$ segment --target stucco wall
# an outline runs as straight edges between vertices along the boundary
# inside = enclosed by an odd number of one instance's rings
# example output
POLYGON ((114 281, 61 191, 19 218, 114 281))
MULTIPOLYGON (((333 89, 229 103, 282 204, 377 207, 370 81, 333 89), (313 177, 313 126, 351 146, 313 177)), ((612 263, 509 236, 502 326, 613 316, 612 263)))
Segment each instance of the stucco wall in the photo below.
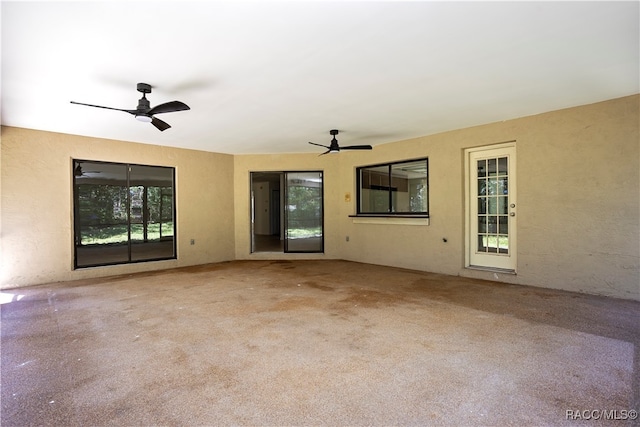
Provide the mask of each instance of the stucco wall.
POLYGON ((359 224, 347 216, 355 212, 354 203, 337 202, 341 220, 341 232, 350 239, 335 256, 350 260, 530 285, 640 300, 640 175, 639 97, 635 95, 610 101, 379 146, 356 159, 344 156, 338 193, 355 192, 355 166, 429 156, 430 176, 430 226, 359 224), (518 262, 516 275, 472 270, 464 267, 465 240, 464 149, 494 144, 516 140, 517 172, 518 262))
POLYGON ((152 270, 230 260, 234 258, 233 180, 233 156, 227 155, 84 137, 7 127, 2 127, 1 176, 1 204, 2 255, 0 267, 0 287, 5 288, 55 281, 60 281, 152 270), (178 260, 172 260, 73 270, 72 158, 176 167, 177 225, 177 240, 178 260), (190 245, 190 239, 195 239, 195 245, 190 245))

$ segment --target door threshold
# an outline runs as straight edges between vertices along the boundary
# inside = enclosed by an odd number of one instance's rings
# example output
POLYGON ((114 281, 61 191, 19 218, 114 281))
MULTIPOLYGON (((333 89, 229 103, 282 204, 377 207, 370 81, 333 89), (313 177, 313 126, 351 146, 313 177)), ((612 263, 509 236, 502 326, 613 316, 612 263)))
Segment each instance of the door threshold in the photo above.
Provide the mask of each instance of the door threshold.
POLYGON ((490 272, 508 274, 515 275, 517 274, 515 270, 511 269, 507 269, 481 266, 470 265, 465 267, 465 268, 473 270, 485 271, 490 272))

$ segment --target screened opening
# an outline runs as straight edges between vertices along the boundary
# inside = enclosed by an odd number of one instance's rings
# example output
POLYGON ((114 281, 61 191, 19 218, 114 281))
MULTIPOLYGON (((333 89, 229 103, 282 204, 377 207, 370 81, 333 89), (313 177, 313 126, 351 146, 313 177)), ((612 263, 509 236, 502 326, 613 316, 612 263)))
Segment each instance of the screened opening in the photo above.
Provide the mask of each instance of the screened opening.
POLYGON ((417 215, 428 216, 429 212, 428 169, 428 158, 377 165, 360 167, 356 169, 358 192, 358 199, 357 214, 402 215, 417 215))
POLYGON ((74 228, 75 253, 74 262, 75 268, 176 258, 175 231, 175 194, 174 190, 175 168, 78 160, 73 160, 74 228))

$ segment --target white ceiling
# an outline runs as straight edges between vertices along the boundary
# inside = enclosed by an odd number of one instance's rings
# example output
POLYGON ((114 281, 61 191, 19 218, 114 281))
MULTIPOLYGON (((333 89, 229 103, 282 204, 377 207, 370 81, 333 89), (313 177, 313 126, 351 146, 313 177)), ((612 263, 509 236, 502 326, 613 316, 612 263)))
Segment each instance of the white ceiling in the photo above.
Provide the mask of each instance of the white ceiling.
POLYGON ((1 119, 2 125, 226 153, 323 152, 307 142, 330 143, 329 129, 340 129, 340 144, 380 144, 630 95, 640 92, 639 2, 509 2, 253 1, 106 1, 34 2, 2 1, 2 54, 1 119), (152 106, 174 100, 184 101, 192 110, 157 115, 173 127, 163 132, 123 112, 72 105, 71 101, 135 110, 140 93, 135 90, 138 82, 151 83, 153 91, 148 97, 152 106))

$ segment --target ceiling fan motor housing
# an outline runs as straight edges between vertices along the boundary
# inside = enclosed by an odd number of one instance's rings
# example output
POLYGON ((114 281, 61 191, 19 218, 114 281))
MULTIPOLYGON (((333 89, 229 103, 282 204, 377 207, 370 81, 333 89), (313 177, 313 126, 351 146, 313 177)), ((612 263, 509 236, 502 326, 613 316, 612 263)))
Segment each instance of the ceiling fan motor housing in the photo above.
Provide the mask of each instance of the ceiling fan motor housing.
POLYGON ((144 83, 137 83, 137 90, 143 94, 142 98, 140 98, 137 108, 138 112, 145 112, 150 110, 150 102, 146 98, 146 94, 151 92, 151 85, 144 83))
POLYGON ((137 110, 140 112, 145 112, 149 110, 150 110, 150 104, 149 99, 148 101, 144 95, 143 96, 141 99, 140 98, 138 103, 137 110))

